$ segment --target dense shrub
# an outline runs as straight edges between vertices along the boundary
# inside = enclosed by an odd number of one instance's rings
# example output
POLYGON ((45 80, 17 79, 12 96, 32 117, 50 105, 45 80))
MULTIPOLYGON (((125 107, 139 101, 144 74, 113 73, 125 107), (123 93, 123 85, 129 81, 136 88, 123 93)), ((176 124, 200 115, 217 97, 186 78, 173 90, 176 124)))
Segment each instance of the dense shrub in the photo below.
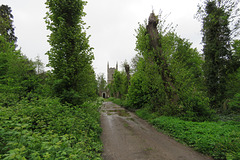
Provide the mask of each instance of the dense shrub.
POLYGON ((230 109, 235 112, 240 113, 240 93, 237 93, 229 103, 230 109))
POLYGON ((167 133, 172 136, 177 140, 186 144, 192 147, 196 150, 211 156, 215 159, 219 159, 238 160, 240 159, 240 123, 236 121, 232 121, 222 122, 223 121, 215 122, 199 122, 185 121, 178 118, 162 116, 158 116, 154 114, 149 112, 145 108, 137 111, 137 115, 144 119, 146 119, 158 129, 167 133))
POLYGON ((14 159, 101 159, 101 153, 102 145, 99 137, 101 133, 101 130, 99 122, 99 114, 98 109, 101 103, 100 102, 90 103, 91 102, 85 103, 81 106, 76 106, 62 105, 58 99, 42 99, 29 101, 27 100, 23 100, 15 106, 9 107, 0 107, 0 158, 8 160, 14 159))
POLYGON ((129 103, 127 99, 122 99, 111 97, 107 99, 109 100, 107 101, 111 101, 116 104, 126 108, 129 109, 129 103))

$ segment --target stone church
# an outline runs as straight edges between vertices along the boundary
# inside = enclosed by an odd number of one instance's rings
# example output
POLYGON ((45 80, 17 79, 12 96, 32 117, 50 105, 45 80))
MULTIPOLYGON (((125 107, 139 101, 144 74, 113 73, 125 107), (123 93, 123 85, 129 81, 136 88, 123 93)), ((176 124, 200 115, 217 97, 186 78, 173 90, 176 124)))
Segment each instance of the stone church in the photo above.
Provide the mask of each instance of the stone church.
MULTIPOLYGON (((116 68, 112 67, 109 68, 109 61, 107 64, 107 84, 109 84, 113 81, 114 77, 113 77, 115 70, 118 70, 118 63, 116 63, 116 68)), ((107 89, 105 90, 99 92, 101 93, 99 93, 101 97, 105 98, 109 98, 110 97, 109 90, 107 89)))

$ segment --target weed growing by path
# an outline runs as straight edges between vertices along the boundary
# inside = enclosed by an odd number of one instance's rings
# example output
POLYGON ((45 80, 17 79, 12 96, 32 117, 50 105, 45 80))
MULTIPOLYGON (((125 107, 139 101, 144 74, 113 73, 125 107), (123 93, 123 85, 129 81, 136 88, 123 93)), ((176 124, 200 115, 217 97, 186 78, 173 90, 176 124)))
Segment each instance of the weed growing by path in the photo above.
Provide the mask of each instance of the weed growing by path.
POLYGON ((141 109, 136 112, 138 116, 149 121, 152 124, 158 129, 167 133, 175 138, 175 139, 192 147, 196 150, 207 155, 211 155, 214 159, 231 160, 240 160, 240 121, 233 121, 221 122, 223 121, 215 122, 197 122, 185 121, 178 118, 172 117, 160 116, 160 117, 150 113, 145 109, 141 109))
POLYGON ((0 159, 12 160, 19 159, 36 159, 34 160, 43 159, 101 159, 102 144, 100 140, 101 128, 100 129, 99 118, 100 116, 98 110, 101 103, 100 102, 94 103, 87 102, 80 106, 70 106, 61 104, 58 99, 54 99, 46 98, 48 99, 31 100, 33 101, 23 100, 15 106, 8 107, 8 108, 0 106, 0 159))

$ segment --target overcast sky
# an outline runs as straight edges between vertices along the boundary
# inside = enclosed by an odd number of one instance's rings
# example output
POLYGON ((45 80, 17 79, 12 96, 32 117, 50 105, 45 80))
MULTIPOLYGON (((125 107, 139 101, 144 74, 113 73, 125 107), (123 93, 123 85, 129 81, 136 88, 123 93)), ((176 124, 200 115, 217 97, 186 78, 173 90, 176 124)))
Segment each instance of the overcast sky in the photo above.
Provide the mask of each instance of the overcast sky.
MULTIPOLYGON (((118 61, 119 65, 126 59, 129 63, 136 53, 135 48, 136 37, 135 39, 135 31, 138 27, 138 23, 144 23, 144 20, 148 18, 153 8, 157 15, 161 9, 164 15, 171 13, 167 18, 167 22, 178 26, 176 32, 183 38, 189 39, 189 41, 193 43, 193 47, 197 47, 200 52, 201 48, 201 32, 200 34, 201 24, 194 17, 197 11, 197 5, 202 1, 198 0, 141 0, 88 0, 88 4, 86 5, 84 11, 88 14, 84 19, 86 23, 91 28, 87 31, 87 35, 91 35, 90 44, 94 49, 95 60, 94 60, 93 64, 96 74, 104 73, 106 77, 107 63, 109 60, 110 67, 114 67, 118 61)), ((46 0, 0 0, 1 4, 9 5, 12 9, 12 13, 14 17, 15 35, 19 38, 17 43, 21 48, 22 52, 30 59, 34 60, 39 55, 41 59, 46 65, 48 62, 48 58, 45 54, 49 49, 50 47, 47 41, 47 36, 50 32, 46 30, 46 25, 44 19, 47 10, 45 4, 44 4, 46 0)))

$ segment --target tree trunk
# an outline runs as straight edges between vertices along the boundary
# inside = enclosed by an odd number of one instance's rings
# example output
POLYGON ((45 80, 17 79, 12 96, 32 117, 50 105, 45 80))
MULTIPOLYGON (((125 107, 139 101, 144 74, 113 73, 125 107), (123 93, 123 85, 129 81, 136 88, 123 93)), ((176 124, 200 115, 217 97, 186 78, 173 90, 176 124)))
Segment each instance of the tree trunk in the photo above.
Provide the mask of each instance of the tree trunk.
POLYGON ((177 104, 178 99, 179 101, 179 97, 177 94, 176 89, 173 82, 173 78, 171 76, 169 68, 168 70, 168 65, 162 53, 162 48, 160 40, 158 31, 157 29, 158 19, 155 15, 154 13, 151 13, 148 20, 147 31, 150 37, 150 45, 152 46, 154 54, 154 58, 153 61, 157 64, 159 73, 161 76, 164 82, 165 91, 167 95, 169 100, 174 104, 177 104))
POLYGON ((128 87, 130 86, 130 66, 128 64, 124 64, 124 66, 127 76, 127 89, 128 91, 128 87))

